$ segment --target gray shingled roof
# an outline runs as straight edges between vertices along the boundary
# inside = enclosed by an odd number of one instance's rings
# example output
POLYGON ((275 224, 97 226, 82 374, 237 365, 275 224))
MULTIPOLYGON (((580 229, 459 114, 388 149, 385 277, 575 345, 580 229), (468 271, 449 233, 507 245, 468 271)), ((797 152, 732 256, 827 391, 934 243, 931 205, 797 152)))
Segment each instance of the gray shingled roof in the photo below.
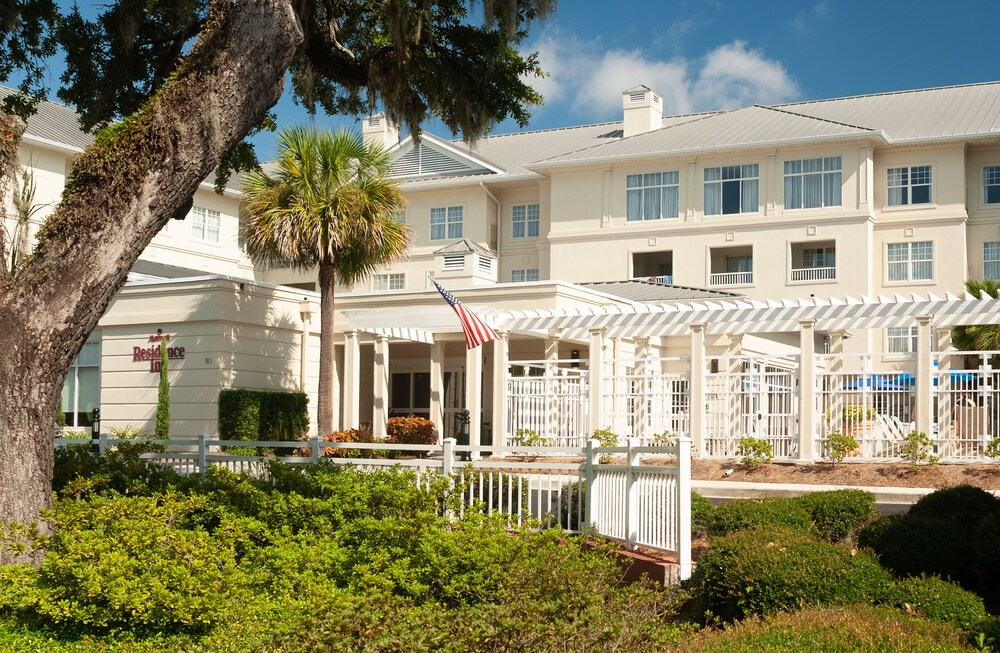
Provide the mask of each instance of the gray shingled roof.
POLYGON ((705 299, 714 299, 737 298, 743 296, 737 293, 682 286, 669 285, 641 280, 628 280, 624 281, 591 282, 574 284, 596 290, 631 301, 648 302, 660 302, 705 299))

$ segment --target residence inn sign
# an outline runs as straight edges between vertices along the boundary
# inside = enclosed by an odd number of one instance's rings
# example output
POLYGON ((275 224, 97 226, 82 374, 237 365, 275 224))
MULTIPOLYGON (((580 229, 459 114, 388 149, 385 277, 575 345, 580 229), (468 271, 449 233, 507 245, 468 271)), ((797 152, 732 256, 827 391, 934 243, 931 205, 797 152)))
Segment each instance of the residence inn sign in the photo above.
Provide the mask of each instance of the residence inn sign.
MULTIPOLYGON (((164 334, 162 329, 157 329, 156 333, 148 337, 148 343, 161 343, 154 346, 146 346, 148 347, 137 346, 133 347, 133 362, 140 362, 149 361, 151 373, 159 373, 161 366, 161 346, 166 346, 171 337, 169 334, 164 334)), ((169 347, 168 345, 167 350, 168 359, 185 359, 185 347, 169 347)))

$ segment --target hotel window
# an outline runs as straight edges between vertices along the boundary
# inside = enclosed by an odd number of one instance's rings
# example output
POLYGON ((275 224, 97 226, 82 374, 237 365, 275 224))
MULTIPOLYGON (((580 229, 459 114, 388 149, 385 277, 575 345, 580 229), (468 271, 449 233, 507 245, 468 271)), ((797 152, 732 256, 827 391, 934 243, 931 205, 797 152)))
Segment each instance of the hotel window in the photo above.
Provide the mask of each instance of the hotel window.
POLYGON ((1000 242, 984 242, 983 247, 983 278, 996 279, 1000 280, 1000 242))
POLYGON ((803 249, 803 268, 836 268, 835 257, 835 247, 825 247, 823 248, 807 248, 803 249))
POLYGON ((407 217, 405 211, 400 211, 393 214, 394 221, 400 224, 407 224, 407 217))
POLYGON ((704 215, 736 214, 741 213, 754 213, 759 211, 759 166, 755 164, 708 168, 704 169, 704 215))
POLYGON ((517 283, 535 281, 539 281, 539 270, 536 268, 531 268, 529 269, 515 269, 511 271, 511 281, 517 283))
POLYGON ((539 233, 539 204, 527 204, 525 205, 516 205, 512 207, 512 238, 538 237, 539 233))
POLYGON ((192 235, 195 239, 214 243, 218 243, 219 239, 221 219, 221 213, 198 206, 192 208, 192 235))
POLYGON ((92 410, 100 405, 100 343, 86 343, 70 368, 63 387, 61 399, 61 406, 66 422, 67 427, 84 427, 92 425, 92 410))
POLYGON ((933 276, 933 243, 929 241, 919 241, 921 242, 887 243, 888 281, 904 281, 931 280, 933 276))
POLYGON ((626 180, 627 196, 627 221, 670 219, 678 217, 679 203, 679 171, 628 175, 626 180))
POLYGON ((930 165, 920 165, 907 167, 891 168, 887 169, 887 206, 899 206, 931 203, 932 170, 930 165))
POLYGON ((455 240, 463 238, 463 229, 464 209, 460 206, 454 206, 452 207, 432 208, 430 211, 431 240, 455 240))
POLYGON ((390 274, 377 274, 372 277, 372 291, 405 290, 405 274, 401 273, 392 273, 390 274))
POLYGON ((917 351, 917 327, 890 327, 886 329, 887 341, 887 347, 886 349, 888 353, 912 353, 917 351))
POLYGON ((988 165, 983 167, 984 203, 985 205, 1000 204, 1000 165, 988 165))
POLYGON ((825 157, 821 158, 784 161, 784 205, 786 209, 803 209, 842 206, 842 157, 825 157))

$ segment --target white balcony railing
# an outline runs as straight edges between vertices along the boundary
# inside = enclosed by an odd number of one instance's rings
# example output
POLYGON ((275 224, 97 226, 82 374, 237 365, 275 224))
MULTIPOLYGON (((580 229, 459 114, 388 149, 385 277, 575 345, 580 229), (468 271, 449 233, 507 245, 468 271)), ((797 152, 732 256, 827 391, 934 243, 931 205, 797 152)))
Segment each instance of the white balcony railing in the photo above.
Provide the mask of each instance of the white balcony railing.
POLYGON ((672 275, 655 275, 653 276, 645 276, 633 277, 633 280, 670 285, 674 284, 672 275))
POLYGON ((714 286, 725 286, 751 284, 753 281, 753 271, 748 272, 743 272, 711 273, 709 279, 709 285, 714 286))
POLYGON ((836 277, 836 267, 810 267, 810 268, 791 269, 791 281, 805 281, 834 280, 836 277))

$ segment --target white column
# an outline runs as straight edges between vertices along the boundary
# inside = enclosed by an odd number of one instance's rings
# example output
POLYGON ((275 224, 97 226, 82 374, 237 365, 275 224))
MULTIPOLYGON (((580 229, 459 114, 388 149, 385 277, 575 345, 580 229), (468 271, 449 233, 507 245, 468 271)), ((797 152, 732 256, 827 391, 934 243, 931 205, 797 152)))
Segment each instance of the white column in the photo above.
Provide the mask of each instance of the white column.
POLYGON ((806 462, 812 462, 815 458, 816 413, 815 408, 816 387, 815 378, 815 319, 800 320, 799 403, 798 409, 799 415, 798 429, 799 433, 799 459, 806 462))
POLYGON ((544 357, 547 362, 555 361, 559 359, 559 347, 561 340, 562 329, 551 329, 549 333, 548 337, 545 341, 545 350, 544 357))
POLYGON ((482 417, 482 375, 483 369, 482 352, 481 346, 466 350, 465 387, 465 404, 469 414, 469 444, 474 447, 472 459, 479 459, 478 449, 481 445, 480 441, 482 417))
POLYGON ((601 423, 602 417, 602 396, 604 357, 604 334, 603 329, 590 329, 590 341, 588 357, 589 377, 589 405, 588 432, 585 437, 589 438, 596 430, 603 428, 601 423))
MULTIPOLYGON (((300 302, 300 315, 302 319, 302 328, 300 340, 300 355, 299 388, 300 392, 307 393, 307 371, 308 353, 310 333, 311 311, 309 300, 305 299, 300 302)), ((335 392, 333 404, 337 405, 337 395, 335 392)))
POLYGON ((635 364, 634 373, 639 381, 639 391, 635 407, 633 418, 634 423, 633 436, 637 438, 648 438, 657 431, 656 426, 650 427, 650 422, 661 416, 657 414, 650 414, 650 403, 654 403, 654 412, 657 405, 662 413, 662 393, 655 393, 652 387, 653 370, 649 368, 651 364, 648 358, 650 354, 650 337, 637 337, 635 341, 635 364))
POLYGON ((360 425, 360 347, 357 330, 350 330, 345 332, 344 394, 343 423, 344 429, 357 429, 360 425))
POLYGON ((691 324, 691 344, 690 358, 691 362, 690 377, 690 396, 689 400, 690 420, 690 434, 692 442, 691 455, 696 458, 705 454, 704 442, 706 395, 706 388, 705 369, 706 365, 705 344, 705 324, 691 324))
POLYGON ((498 331, 498 336, 493 342, 493 391, 492 404, 493 424, 492 443, 494 447, 501 447, 506 445, 507 417, 507 378, 509 362, 509 352, 508 331, 498 331))
POLYGON ((932 376, 932 361, 931 350, 933 345, 932 340, 931 327, 932 315, 916 316, 917 328, 917 349, 916 404, 915 413, 916 429, 932 438, 933 436, 932 393, 933 389, 932 376))
MULTIPOLYGON (((828 395, 826 408, 829 416, 829 427, 827 433, 839 432, 843 434, 843 410, 844 406, 843 383, 842 376, 834 377, 836 383, 829 387, 831 391, 828 395)), ((829 372, 836 373, 842 373, 844 368, 844 359, 846 335, 846 330, 832 330, 828 332, 830 347, 829 372)))
POLYGON ((384 438, 387 434, 389 382, 389 336, 380 334, 376 335, 374 351, 373 400, 373 435, 377 438, 384 438))
MULTIPOLYGON (((941 439, 957 437, 954 431, 955 421, 952 417, 955 413, 952 400, 952 356, 943 354, 939 358, 937 371, 938 381, 936 388, 939 432, 938 437, 941 439)), ((940 327, 935 330, 935 352, 946 352, 952 347, 951 336, 951 327, 940 327)))
POLYGON ((430 347, 430 396, 429 419, 434 423, 438 438, 438 442, 441 443, 445 429, 443 408, 444 376, 445 343, 436 341, 430 347))

